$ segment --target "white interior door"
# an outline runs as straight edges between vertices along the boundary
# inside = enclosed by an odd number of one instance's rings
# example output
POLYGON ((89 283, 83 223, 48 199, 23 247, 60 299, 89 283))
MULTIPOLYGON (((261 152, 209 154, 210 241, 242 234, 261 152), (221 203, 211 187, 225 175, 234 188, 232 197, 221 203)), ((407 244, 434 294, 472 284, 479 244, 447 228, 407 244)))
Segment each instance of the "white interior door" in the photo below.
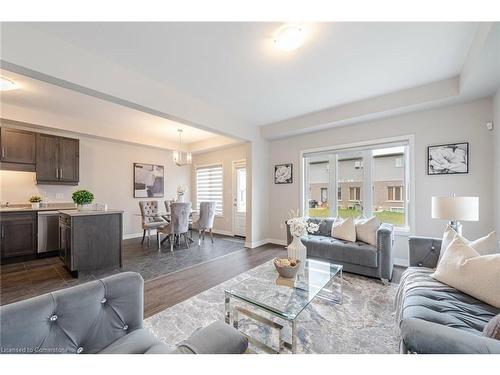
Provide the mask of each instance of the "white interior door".
POLYGON ((233 162, 233 233, 237 236, 246 236, 246 165, 245 161, 233 162))

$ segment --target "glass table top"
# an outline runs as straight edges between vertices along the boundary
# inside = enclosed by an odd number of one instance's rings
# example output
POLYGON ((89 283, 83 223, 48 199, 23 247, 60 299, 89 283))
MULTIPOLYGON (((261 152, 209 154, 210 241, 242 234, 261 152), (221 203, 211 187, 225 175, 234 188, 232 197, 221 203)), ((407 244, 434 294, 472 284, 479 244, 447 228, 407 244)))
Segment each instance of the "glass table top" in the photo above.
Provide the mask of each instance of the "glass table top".
POLYGON ((318 294, 335 276, 340 274, 342 270, 343 266, 322 261, 307 259, 304 272, 293 279, 283 278, 279 276, 272 261, 267 262, 258 273, 226 289, 226 293, 264 309, 279 315, 286 319, 292 320, 296 318, 300 313, 318 294))

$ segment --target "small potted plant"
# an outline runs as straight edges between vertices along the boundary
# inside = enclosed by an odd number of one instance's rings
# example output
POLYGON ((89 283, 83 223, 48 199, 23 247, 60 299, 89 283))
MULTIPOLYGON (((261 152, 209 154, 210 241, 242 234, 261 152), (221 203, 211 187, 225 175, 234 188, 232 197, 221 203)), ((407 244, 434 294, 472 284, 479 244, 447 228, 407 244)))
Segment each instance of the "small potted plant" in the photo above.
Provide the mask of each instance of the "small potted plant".
POLYGON ((91 204, 94 200, 94 196, 90 191, 86 190, 76 190, 72 195, 73 202, 77 204, 78 208, 78 210, 91 210, 91 204))
POLYGON ((42 198, 39 196, 35 195, 35 196, 30 197, 29 202, 31 203, 31 207, 34 209, 36 209, 40 208, 40 202, 42 202, 42 198))

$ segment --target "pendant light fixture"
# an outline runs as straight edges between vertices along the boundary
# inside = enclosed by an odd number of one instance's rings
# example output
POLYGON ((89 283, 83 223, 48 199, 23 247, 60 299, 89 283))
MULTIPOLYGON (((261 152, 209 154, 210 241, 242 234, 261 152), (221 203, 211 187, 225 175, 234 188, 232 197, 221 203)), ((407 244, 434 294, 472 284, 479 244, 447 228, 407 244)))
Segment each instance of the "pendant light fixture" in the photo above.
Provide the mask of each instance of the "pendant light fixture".
POLYGON ((179 149, 173 151, 173 159, 174 163, 178 166, 182 166, 189 165, 192 163, 192 155, 190 152, 186 152, 182 151, 182 135, 183 131, 182 129, 178 129, 179 137, 179 149))
POLYGON ((8 78, 0 75, 0 91, 6 91, 15 90, 19 88, 19 87, 15 82, 8 78))

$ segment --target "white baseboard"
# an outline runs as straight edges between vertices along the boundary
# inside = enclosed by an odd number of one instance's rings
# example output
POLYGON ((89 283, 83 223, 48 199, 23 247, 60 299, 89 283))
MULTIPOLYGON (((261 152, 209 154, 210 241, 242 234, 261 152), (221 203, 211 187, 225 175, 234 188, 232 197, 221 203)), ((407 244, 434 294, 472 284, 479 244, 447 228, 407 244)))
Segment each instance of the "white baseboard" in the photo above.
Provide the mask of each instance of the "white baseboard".
POLYGON ((407 267, 409 266, 409 262, 408 259, 400 258, 394 258, 393 261, 394 265, 400 266, 407 267))
POLYGON ((222 235, 234 237, 234 233, 232 231, 228 231, 220 230, 214 228, 213 231, 213 233, 222 235))
POLYGON ((268 243, 279 245, 285 246, 287 245, 287 241, 285 240, 275 239, 269 238, 271 239, 267 239, 268 243))
MULTIPOLYGON (((122 238, 123 240, 141 237, 143 236, 143 233, 141 231, 140 233, 125 234, 122 238)), ((234 237, 234 233, 228 231, 213 229, 213 233, 222 235, 234 237)), ((156 232, 153 228, 151 231, 151 235, 152 237, 157 234, 156 233, 156 232)), ((147 232, 146 235, 147 237, 147 232)))
POLYGON ((253 249, 254 248, 265 245, 266 244, 274 244, 284 246, 286 246, 286 241, 277 239, 264 239, 262 240, 250 242, 245 242, 245 247, 253 249))
MULTIPOLYGON (((142 237, 143 233, 141 232, 142 233, 125 234, 124 234, 122 238, 123 240, 135 238, 140 237, 142 237)), ((147 237, 147 232, 146 235, 147 237)), ((153 232, 152 235, 153 237, 153 232)))
POLYGON ((268 243, 268 240, 266 239, 264 239, 262 240, 250 242, 245 242, 245 247, 253 249, 254 248, 264 245, 268 243))

